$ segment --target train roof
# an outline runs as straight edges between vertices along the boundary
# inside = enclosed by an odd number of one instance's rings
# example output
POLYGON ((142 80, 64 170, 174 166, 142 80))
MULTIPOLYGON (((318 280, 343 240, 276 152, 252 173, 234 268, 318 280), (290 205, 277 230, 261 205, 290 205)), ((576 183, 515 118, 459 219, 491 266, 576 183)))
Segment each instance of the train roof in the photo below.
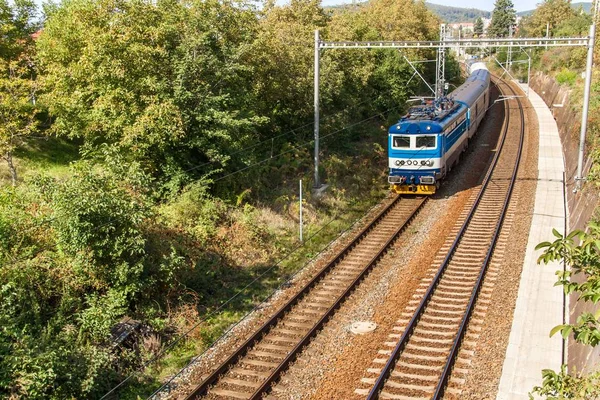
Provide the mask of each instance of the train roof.
POLYGON ((464 83, 446 97, 421 105, 411 107, 406 115, 402 117, 399 122, 389 128, 389 133, 438 133, 443 132, 447 124, 453 122, 456 117, 464 112, 469 107, 473 105, 482 92, 486 90, 489 85, 490 79, 490 74, 484 63, 475 63, 470 68, 471 74, 464 83))
POLYGON ((475 102, 482 92, 489 87, 490 79, 490 72, 485 68, 475 68, 462 86, 460 86, 448 96, 455 101, 461 102, 469 106, 475 103, 475 102))
POLYGON ((457 115, 461 115, 466 109, 465 105, 446 98, 444 98, 437 102, 429 104, 411 107, 408 113, 398 121, 399 122, 389 128, 389 133, 439 133, 443 132, 447 124, 452 121, 457 115))

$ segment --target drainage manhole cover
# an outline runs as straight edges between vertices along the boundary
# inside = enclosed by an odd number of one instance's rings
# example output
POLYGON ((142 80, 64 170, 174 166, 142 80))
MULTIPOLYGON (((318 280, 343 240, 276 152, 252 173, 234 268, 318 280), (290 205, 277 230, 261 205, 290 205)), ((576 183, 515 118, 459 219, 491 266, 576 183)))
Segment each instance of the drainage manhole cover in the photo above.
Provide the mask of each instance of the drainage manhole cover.
POLYGON ((351 325, 350 330, 352 333, 357 334, 364 334, 372 332, 376 329, 376 323, 367 321, 359 321, 361 322, 356 322, 351 325))

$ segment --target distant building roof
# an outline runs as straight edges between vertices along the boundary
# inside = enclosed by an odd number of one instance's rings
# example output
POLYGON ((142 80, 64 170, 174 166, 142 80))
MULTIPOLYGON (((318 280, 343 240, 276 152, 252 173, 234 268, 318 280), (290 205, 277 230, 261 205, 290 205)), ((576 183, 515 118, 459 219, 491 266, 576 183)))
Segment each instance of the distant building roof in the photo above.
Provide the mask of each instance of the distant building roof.
POLYGON ((473 31, 474 29, 474 23, 468 22, 458 22, 460 23, 455 23, 449 24, 452 29, 459 29, 462 27, 463 30, 468 30, 473 31))

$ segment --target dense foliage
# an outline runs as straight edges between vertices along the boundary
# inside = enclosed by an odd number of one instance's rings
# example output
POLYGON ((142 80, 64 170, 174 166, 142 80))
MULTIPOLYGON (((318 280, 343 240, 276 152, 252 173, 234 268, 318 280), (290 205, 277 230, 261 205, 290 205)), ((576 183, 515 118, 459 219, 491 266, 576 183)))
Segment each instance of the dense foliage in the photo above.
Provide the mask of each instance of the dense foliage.
MULTIPOLYGON (((546 35, 548 29, 553 33, 555 32, 557 36, 562 36, 568 32, 564 32, 564 27, 576 30, 579 24, 574 20, 577 16, 583 17, 587 15, 572 8, 570 0, 544 0, 535 11, 532 15, 524 19, 521 24, 525 36, 534 37, 542 37, 546 35), (563 29, 558 28, 562 25, 563 29), (569 23, 564 23, 569 20, 569 23)), ((591 20, 587 23, 585 28, 589 28, 591 20)))
MULTIPOLYGON (((0 151, 19 160, 11 165, 14 184, 0 187, 0 396, 20 398, 97 398, 161 351, 172 340, 196 325, 191 342, 182 341, 140 386, 152 390, 160 378, 183 364, 283 280, 294 265, 273 263, 297 244, 295 214, 297 180, 311 175, 313 37, 316 28, 327 40, 436 39, 439 20, 428 11, 423 2, 376 0, 361 9, 329 14, 314 0, 294 0, 284 7, 268 1, 257 8, 252 1, 182 0, 70 0, 46 7, 42 30, 38 33, 33 2, 0 3, 2 76, 0 80, 0 116, 11 123, 0 126, 0 151), (124 315, 141 321, 145 332, 135 344, 115 345, 110 331, 124 315), (65 148, 76 155, 54 157, 65 148), (61 151, 40 152, 53 145, 61 151), (16 168, 28 171, 17 176, 16 168)), ((409 95, 422 94, 417 80, 402 54, 393 50, 365 51, 323 52, 321 89, 324 177, 333 186, 323 200, 309 197, 305 213, 309 231, 324 228, 326 219, 353 218, 381 193, 385 153, 381 128, 399 115, 409 95)), ((432 57, 426 50, 404 53, 411 58, 432 57)), ((319 247, 309 243, 302 258, 310 257, 319 247)), ((135 396, 136 384, 123 390, 122 396, 135 396)), ((448 73, 458 75, 457 63, 449 63, 448 73)), ((421 66, 423 74, 431 76, 433 71, 421 66)), ((325 241, 336 232, 323 231, 325 241)))
MULTIPOLYGON (((591 12, 593 3, 591 2, 577 2, 571 4, 572 7, 577 10, 582 9, 584 12, 589 13, 591 12)), ((517 13, 517 16, 527 17, 533 14, 536 10, 534 8, 533 10, 529 10, 523 11, 517 13)))

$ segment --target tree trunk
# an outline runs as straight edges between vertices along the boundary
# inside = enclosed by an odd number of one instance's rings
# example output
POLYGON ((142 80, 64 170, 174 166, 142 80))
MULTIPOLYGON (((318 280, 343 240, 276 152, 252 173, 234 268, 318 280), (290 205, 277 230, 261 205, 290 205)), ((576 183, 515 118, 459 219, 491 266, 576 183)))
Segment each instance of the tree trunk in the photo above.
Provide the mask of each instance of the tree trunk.
POLYGON ((17 173, 16 168, 13 162, 12 155, 12 151, 11 153, 10 151, 6 153, 5 158, 7 162, 11 176, 12 184, 14 186, 16 186, 17 182, 17 173))

